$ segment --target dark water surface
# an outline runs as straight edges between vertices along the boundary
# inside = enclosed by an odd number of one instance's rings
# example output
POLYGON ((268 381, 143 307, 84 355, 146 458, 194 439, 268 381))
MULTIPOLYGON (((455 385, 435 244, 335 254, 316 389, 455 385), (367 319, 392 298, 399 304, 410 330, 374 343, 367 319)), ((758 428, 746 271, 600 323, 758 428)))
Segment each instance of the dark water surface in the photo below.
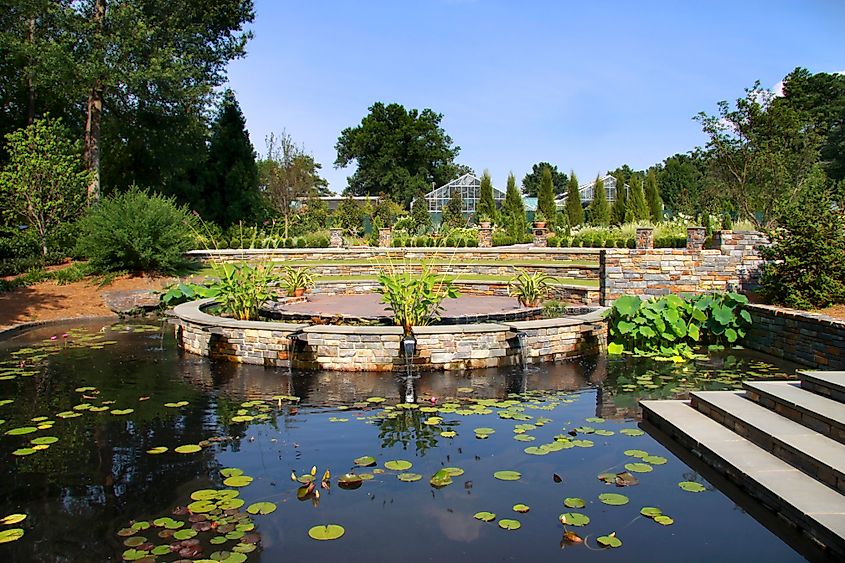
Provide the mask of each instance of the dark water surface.
MULTIPOLYGON (((197 534, 201 557, 226 557, 219 551, 260 542, 247 561, 735 561, 795 561, 802 557, 646 434, 632 437, 619 431, 638 428, 636 401, 643 396, 672 397, 694 388, 730 389, 743 377, 783 377, 794 373, 794 366, 775 367, 747 351, 720 352, 705 361, 680 366, 642 361, 597 359, 549 366, 455 374, 431 373, 409 381, 388 373, 303 373, 215 363, 177 351, 170 328, 152 324, 117 325, 109 329, 90 325, 39 329, 0 343, 0 400, 14 399, 0 407, 0 518, 17 512, 28 515, 22 523, 0 526, 0 530, 23 528, 23 538, 0 545, 0 561, 119 561, 138 535, 148 539, 139 548, 176 543, 177 538, 161 539, 155 525, 127 536, 116 534, 136 521, 149 522, 168 515, 188 529, 187 515, 172 512, 192 502, 192 491, 224 487, 220 468, 238 468, 255 480, 238 490, 245 504, 229 515, 232 539, 215 529, 197 534), (647 473, 634 473, 641 483, 626 488, 603 484, 597 474, 625 472, 625 464, 641 461, 623 453, 634 449, 667 459, 647 473), (317 480, 330 469, 330 487, 299 500, 291 474, 306 474, 316 465, 317 480), (587 541, 561 548, 564 528, 557 517, 566 511, 586 514, 591 522, 585 527, 566 527, 587 541), (310 527, 322 524, 340 524, 346 533, 337 541, 314 541, 307 535, 310 527), (410 461, 420 481, 402 483, 383 463, 394 459, 410 461), (592 441, 543 455, 528 455, 523 449, 553 443, 556 438, 592 441), (428 479, 443 467, 458 467, 465 471, 444 488, 432 488, 428 479), (350 471, 373 475, 354 491, 338 487, 337 478, 350 471), (644 506, 658 507, 675 522, 665 527, 639 514, 644 506), (270 501, 278 507, 271 514, 248 516, 245 508, 257 501, 270 501), (631 500, 624 506, 610 506, 598 501, 601 493, 621 493, 631 500), (596 538, 614 532, 623 543, 618 549, 600 549, 596 538), (24 456, 34 437, 58 437, 49 447, 24 456), (55 425, 24 435, 5 435, 9 430, 46 423, 55 425), (501 469, 521 472, 519 481, 501 481, 492 476, 501 469), (693 494, 678 487, 680 481, 696 481, 707 489, 693 494), (356 468, 352 460, 367 455, 377 458, 375 467, 356 468), (496 525, 500 519, 517 519, 522 528, 508 532, 496 525), (485 523, 472 517, 481 510, 496 513, 496 521, 485 523), (565 508, 565 497, 585 499, 584 509, 565 508), (200 452, 179 454, 174 447, 203 443, 200 452), (427 408, 395 408, 408 398, 427 408), (476 439, 475 428, 494 429, 486 439, 476 439), (513 431, 520 423, 536 425, 519 435, 513 431), (159 445, 170 449, 159 456, 146 451, 159 445), (511 510, 518 502, 531 507, 526 514, 511 510), (186 406, 164 406, 186 400, 186 406)), ((170 562, 181 558, 174 552, 155 559, 170 562)))

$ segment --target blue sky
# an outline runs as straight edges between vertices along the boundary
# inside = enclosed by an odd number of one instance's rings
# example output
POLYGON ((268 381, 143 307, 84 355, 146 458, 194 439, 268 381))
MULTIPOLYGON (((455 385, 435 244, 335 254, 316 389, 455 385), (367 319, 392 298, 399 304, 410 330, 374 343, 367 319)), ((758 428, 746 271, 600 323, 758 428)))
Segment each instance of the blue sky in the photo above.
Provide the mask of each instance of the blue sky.
POLYGON ((842 0, 767 1, 653 1, 359 0, 256 0, 256 18, 247 57, 229 65, 229 86, 237 92, 256 151, 264 153, 266 134, 285 130, 321 163, 332 190, 341 192, 354 168, 334 169, 335 144, 342 128, 358 124, 374 101, 397 102, 408 108, 430 108, 445 115, 441 125, 461 149, 458 160, 480 172, 489 168, 495 185, 503 187, 511 170, 519 181, 535 162, 548 161, 584 180, 625 163, 638 170, 705 142, 693 115, 702 110, 714 114, 718 100, 734 100, 758 78, 765 87, 772 87, 797 65, 818 73, 845 70, 845 5, 842 0))

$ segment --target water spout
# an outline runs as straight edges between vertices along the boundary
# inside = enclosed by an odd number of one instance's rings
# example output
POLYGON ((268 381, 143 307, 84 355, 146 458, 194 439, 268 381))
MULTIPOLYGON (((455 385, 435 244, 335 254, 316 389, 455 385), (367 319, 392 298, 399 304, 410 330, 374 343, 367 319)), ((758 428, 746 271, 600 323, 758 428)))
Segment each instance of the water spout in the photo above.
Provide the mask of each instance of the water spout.
POLYGON ((413 335, 406 335, 401 341, 406 371, 406 376, 410 378, 412 375, 413 361, 416 351, 417 341, 413 335))
POLYGON ((520 366, 523 370, 527 367, 528 361, 527 335, 524 331, 519 331, 515 334, 518 343, 520 366))
POLYGON ((289 335, 288 340, 288 359, 289 375, 292 375, 293 371, 293 367, 296 348, 297 342, 301 340, 301 332, 294 332, 289 335))

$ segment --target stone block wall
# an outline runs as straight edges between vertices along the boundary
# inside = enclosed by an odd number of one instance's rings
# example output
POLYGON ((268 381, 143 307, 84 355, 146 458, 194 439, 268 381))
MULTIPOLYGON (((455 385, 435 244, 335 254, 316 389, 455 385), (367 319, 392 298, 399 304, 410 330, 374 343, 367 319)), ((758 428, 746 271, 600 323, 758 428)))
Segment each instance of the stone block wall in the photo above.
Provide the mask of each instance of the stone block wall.
POLYGON ((711 291, 722 291, 751 288, 758 278, 762 264, 758 248, 767 241, 760 233, 722 231, 717 238, 719 249, 697 249, 697 237, 688 249, 607 249, 602 251, 600 280, 602 304, 608 304, 624 294, 651 296, 685 292, 696 293, 711 291))
POLYGON ((400 354, 401 339, 403 334, 401 327, 383 327, 314 325, 307 327, 297 336, 294 346, 293 367, 301 369, 325 369, 341 371, 393 371, 400 354))
POLYGON ((748 309, 752 317, 752 326, 744 341, 745 346, 774 356, 806 365, 815 368, 833 370, 845 370, 845 321, 824 315, 765 305, 749 305, 748 309))
POLYGON ((513 329, 524 333, 528 363, 538 363, 559 361, 570 358, 593 354, 605 349, 607 344, 607 323, 599 317, 598 313, 591 313, 576 321, 567 319, 555 319, 536 321, 520 321, 506 324, 513 329))

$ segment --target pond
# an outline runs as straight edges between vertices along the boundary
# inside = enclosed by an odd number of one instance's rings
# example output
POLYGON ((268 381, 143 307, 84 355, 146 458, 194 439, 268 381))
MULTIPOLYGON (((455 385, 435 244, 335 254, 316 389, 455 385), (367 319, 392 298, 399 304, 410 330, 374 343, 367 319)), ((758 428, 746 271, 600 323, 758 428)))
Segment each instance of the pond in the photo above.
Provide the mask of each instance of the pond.
POLYGON ((762 560, 787 561, 804 559, 637 426, 637 399, 678 396, 693 388, 734 388, 741 377, 788 377, 796 366, 770 364, 766 359, 744 350, 715 353, 706 360, 684 365, 602 358, 562 364, 456 374, 430 373, 411 379, 376 373, 299 373, 214 362, 177 351, 170 326, 140 323, 43 328, 0 342, 0 517, 21 514, 0 524, 0 560, 21 562, 210 559, 231 561, 376 560, 430 561, 483 560, 539 561, 559 557, 575 561, 762 560), (317 537, 341 535, 336 541, 311 539, 317 537))

